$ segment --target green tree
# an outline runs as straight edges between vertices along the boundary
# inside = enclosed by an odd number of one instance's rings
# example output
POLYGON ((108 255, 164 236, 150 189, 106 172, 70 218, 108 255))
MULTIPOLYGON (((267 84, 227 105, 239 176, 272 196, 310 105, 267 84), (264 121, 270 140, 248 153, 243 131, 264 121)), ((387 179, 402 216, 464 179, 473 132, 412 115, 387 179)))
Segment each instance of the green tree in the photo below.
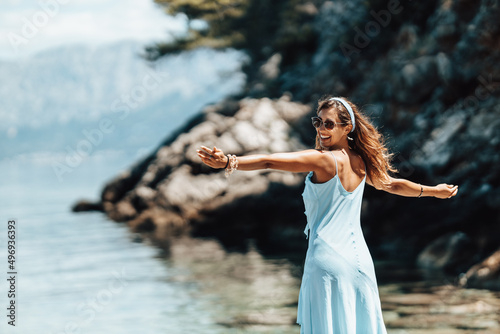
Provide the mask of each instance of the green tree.
POLYGON ((187 34, 179 37, 172 43, 160 43, 147 48, 147 58, 156 59, 166 54, 200 47, 221 48, 229 47, 244 50, 251 56, 253 61, 257 63, 268 58, 276 52, 282 53, 284 64, 294 61, 297 55, 303 54, 315 47, 316 43, 316 35, 312 25, 312 19, 316 12, 313 2, 304 0, 153 0, 157 3, 165 7, 167 13, 173 15, 184 13, 190 21, 195 20, 204 20, 207 24, 207 28, 203 30, 197 30, 190 28, 187 34))

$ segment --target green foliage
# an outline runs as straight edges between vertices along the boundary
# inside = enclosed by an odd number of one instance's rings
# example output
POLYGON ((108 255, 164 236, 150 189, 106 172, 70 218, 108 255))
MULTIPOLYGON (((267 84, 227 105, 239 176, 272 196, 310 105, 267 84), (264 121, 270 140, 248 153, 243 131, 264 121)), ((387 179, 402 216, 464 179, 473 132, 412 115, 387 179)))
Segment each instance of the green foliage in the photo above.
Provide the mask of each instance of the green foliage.
POLYGON ((202 20, 208 23, 208 29, 200 31, 190 28, 186 36, 177 36, 173 42, 165 43, 160 43, 146 48, 147 58, 154 60, 166 54, 203 47, 218 48, 226 48, 232 46, 237 47, 244 42, 244 38, 239 31, 233 29, 234 22, 245 15, 250 0, 153 0, 158 4, 165 7, 166 12, 171 15, 175 15, 181 13, 185 14, 189 20, 202 20))
POLYGON ((166 7, 166 12, 172 15, 183 13, 191 20, 204 20, 208 25, 208 29, 201 31, 190 29, 187 35, 179 38, 172 43, 160 44, 147 48, 147 56, 151 59, 156 59, 165 54, 202 47, 221 48, 230 47, 247 51, 254 61, 266 59, 275 52, 283 53, 285 63, 290 63, 300 54, 315 47, 316 36, 311 24, 314 15, 314 11, 304 9, 307 5, 312 6, 310 1, 300 0, 153 0, 159 4, 166 7))
POLYGON ((187 15, 191 19, 202 19, 209 22, 219 20, 226 18, 235 18, 243 16, 249 4, 250 0, 173 0, 155 0, 155 2, 166 7, 168 13, 174 15, 181 12, 187 15))

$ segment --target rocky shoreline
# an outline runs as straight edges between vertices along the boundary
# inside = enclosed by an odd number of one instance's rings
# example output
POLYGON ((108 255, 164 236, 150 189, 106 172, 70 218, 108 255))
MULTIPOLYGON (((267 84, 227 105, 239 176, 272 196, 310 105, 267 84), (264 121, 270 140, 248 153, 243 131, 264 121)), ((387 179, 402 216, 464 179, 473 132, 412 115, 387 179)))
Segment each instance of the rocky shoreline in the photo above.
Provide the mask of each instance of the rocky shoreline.
POLYGON ((500 49, 498 42, 500 35, 500 1, 441 1, 421 3, 402 2, 387 24, 362 47, 347 57, 340 45, 353 45, 361 39, 358 31, 388 9, 387 3, 376 1, 299 1, 299 5, 277 1, 269 5, 273 11, 281 11, 276 26, 269 26, 268 37, 257 41, 251 28, 256 22, 240 31, 253 42, 238 46, 251 54, 252 61, 247 70, 249 81, 242 95, 209 106, 161 144, 158 149, 107 184, 98 205, 111 220, 127 222, 133 230, 144 232, 167 250, 168 239, 187 233, 193 236, 218 238, 227 249, 245 249, 248 239, 255 239, 260 250, 272 253, 282 249, 303 251, 306 245, 302 231, 305 223, 301 198, 304 176, 271 171, 237 172, 225 180, 223 173, 203 166, 196 156, 198 145, 218 145, 225 153, 244 154, 290 151, 313 147, 314 137, 308 117, 312 115, 316 99, 324 93, 347 96, 362 108, 387 137, 390 148, 396 154, 395 163, 401 177, 424 184, 433 185, 444 182, 461 186, 458 195, 450 200, 402 198, 366 187, 362 213, 362 223, 367 241, 375 258, 391 258, 414 263, 428 272, 429 277, 443 275, 455 277, 462 286, 500 289, 500 257, 499 253, 500 217, 500 174, 497 167, 500 161, 500 49))
MULTIPOLYGON (((112 220, 127 223, 133 231, 144 233, 167 252, 172 239, 184 235, 215 238, 229 250, 246 251, 249 240, 253 240, 262 253, 304 252, 306 244, 302 230, 305 224, 301 194, 305 175, 271 171, 237 172, 225 179, 223 171, 211 169, 204 165, 196 155, 196 149, 201 145, 215 145, 237 155, 294 151, 307 148, 300 139, 306 136, 303 123, 313 111, 310 106, 294 102, 286 95, 277 100, 247 98, 239 101, 229 100, 210 106, 162 144, 157 150, 104 186, 100 203, 79 202, 73 207, 73 211, 101 210, 112 220)), ((498 289, 498 252, 475 266, 470 262, 463 262, 472 255, 467 252, 476 249, 472 241, 462 232, 448 234, 432 242, 420 252, 412 250, 419 255, 416 264, 428 271, 430 279, 459 270, 462 274, 457 281, 463 286, 498 289)), ((383 256, 388 243, 373 228, 393 229, 385 220, 376 221, 372 211, 383 209, 380 201, 395 202, 394 196, 387 196, 367 186, 362 218, 365 233, 374 253, 383 256), (380 238, 382 245, 372 245, 380 238)), ((442 203, 436 199, 427 199, 429 204, 438 205, 442 203)), ((405 243, 404 231, 401 236, 393 242, 405 243)), ((418 203, 417 211, 426 207, 426 203, 418 203)), ((424 238, 422 232, 413 238, 424 238)), ((411 257, 412 252, 408 251, 403 256, 411 257)), ((315 136, 311 130, 309 136, 315 136)))

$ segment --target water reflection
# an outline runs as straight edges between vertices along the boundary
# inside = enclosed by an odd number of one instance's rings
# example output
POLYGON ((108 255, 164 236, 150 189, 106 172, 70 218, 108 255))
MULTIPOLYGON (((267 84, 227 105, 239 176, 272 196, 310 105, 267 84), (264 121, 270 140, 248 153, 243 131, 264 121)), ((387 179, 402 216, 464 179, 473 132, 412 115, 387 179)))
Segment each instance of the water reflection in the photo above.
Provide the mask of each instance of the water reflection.
MULTIPOLYGON (((212 319, 224 328, 220 333, 299 333, 299 327, 295 324, 298 293, 302 268, 300 261, 291 260, 286 257, 271 258, 261 255, 255 247, 250 247, 250 251, 243 253, 232 253, 225 251, 217 241, 206 239, 194 239, 186 237, 172 241, 169 257, 165 259, 169 267, 176 268, 176 272, 169 280, 197 285, 197 298, 204 301, 203 306, 212 319)), ((380 280, 380 291, 384 316, 389 334, 397 334, 500 333, 500 293, 485 290, 465 289, 441 282, 425 282, 421 280, 418 272, 400 264, 380 262, 376 264, 380 280)))
POLYGON ((247 253, 227 253, 217 241, 206 239, 192 239, 187 237, 173 241, 170 250, 170 256, 166 261, 178 271, 174 279, 183 282, 191 282, 199 284, 200 298, 206 301, 207 310, 218 324, 228 329, 223 333, 289 333, 298 332, 298 327, 295 323, 298 294, 300 283, 300 268, 289 260, 281 258, 264 258, 251 244, 247 253))
POLYGON ((471 333, 480 333, 489 334, 500 333, 500 294, 487 290, 463 289, 450 284, 436 285, 424 282, 411 282, 409 283, 390 284, 381 286, 380 290, 385 320, 390 333, 424 334, 471 333))

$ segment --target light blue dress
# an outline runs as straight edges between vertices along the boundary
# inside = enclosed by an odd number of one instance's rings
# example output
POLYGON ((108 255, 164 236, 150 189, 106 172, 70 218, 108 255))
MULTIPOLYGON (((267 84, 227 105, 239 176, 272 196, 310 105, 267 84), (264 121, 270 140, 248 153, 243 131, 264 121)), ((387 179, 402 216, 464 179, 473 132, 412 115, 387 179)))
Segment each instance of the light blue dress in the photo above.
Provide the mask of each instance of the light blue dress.
POLYGON ((312 172, 306 177, 303 198, 306 211, 307 223, 304 233, 309 236, 308 248, 300 291, 297 318, 297 323, 301 325, 301 334, 386 334, 386 329, 383 320, 373 262, 362 233, 360 222, 360 215, 363 193, 366 180, 366 166, 364 179, 353 192, 346 191, 340 181, 338 174, 337 160, 334 155, 336 167, 336 175, 328 181, 320 184, 311 182, 312 172))

